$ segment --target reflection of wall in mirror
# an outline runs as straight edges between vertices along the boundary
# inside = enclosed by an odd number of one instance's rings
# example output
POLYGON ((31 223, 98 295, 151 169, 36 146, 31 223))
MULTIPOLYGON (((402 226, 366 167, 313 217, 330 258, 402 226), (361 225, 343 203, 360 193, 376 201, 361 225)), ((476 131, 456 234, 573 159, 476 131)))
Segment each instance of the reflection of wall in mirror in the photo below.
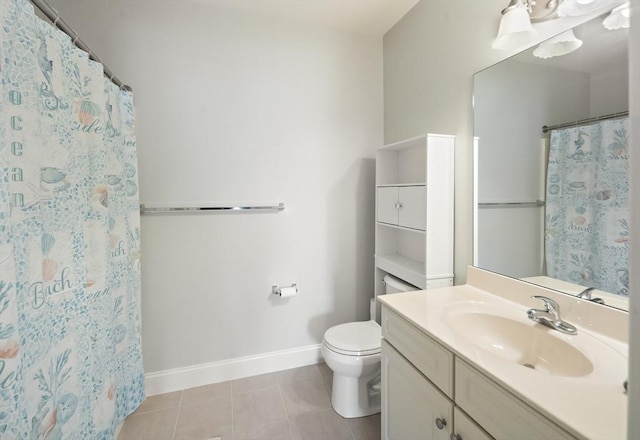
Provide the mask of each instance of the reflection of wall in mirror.
MULTIPOLYGON (((628 71, 617 69, 614 71, 604 72, 592 75, 591 79, 590 100, 589 108, 590 112, 589 117, 597 117, 610 114, 618 113, 628 109, 629 84, 628 83, 628 71)), ((556 121, 560 123, 566 121, 556 121)))

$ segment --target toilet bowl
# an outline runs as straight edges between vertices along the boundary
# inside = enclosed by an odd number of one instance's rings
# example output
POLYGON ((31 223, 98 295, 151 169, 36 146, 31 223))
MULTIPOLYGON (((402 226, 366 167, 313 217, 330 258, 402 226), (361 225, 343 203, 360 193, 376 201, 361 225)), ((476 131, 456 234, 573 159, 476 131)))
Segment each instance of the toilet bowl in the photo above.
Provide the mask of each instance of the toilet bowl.
MULTIPOLYGON (((337 413, 346 418, 364 417, 380 412, 381 392, 380 362, 381 340, 381 327, 375 320, 375 306, 370 311, 372 320, 368 321, 345 323, 330 328, 325 332, 321 348, 322 355, 327 365, 333 372, 332 395, 332 406, 337 413)), ((387 274, 384 279, 387 294, 405 291, 417 290, 419 289, 387 274)))

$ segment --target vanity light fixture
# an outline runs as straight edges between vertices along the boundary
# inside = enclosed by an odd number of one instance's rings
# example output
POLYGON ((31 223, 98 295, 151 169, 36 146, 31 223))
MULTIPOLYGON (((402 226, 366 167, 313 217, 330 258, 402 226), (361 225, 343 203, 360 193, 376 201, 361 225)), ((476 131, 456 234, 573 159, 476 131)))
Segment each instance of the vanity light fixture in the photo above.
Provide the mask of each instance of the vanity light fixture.
POLYGON ((525 4, 522 0, 511 0, 509 5, 503 10, 498 35, 492 44, 492 49, 505 50, 514 49, 531 40, 536 33, 532 26, 529 11, 531 7, 531 0, 526 0, 525 4))
POLYGON ((582 46, 583 42, 575 36, 573 30, 568 30, 538 45, 538 47, 534 50, 533 55, 539 58, 545 59, 568 54, 576 50, 582 46))
POLYGON ((562 0, 557 9, 557 13, 559 17, 568 17, 579 16, 587 14, 593 11, 599 7, 601 2, 593 0, 562 0))
POLYGON ((623 28, 630 28, 630 4, 628 2, 624 4, 613 9, 609 15, 603 20, 603 26, 608 30, 615 30, 623 28))
MULTIPOLYGON (((505 50, 510 50, 523 47, 533 39, 537 32, 532 25, 532 22, 538 22, 561 17, 573 17, 588 14, 602 7, 604 0, 509 0, 508 6, 503 10, 498 35, 492 44, 492 49, 505 50)), ((604 26, 608 29, 617 29, 629 26, 629 7, 627 3, 614 9, 609 17, 605 21, 604 26)), ((577 49, 581 45, 576 40, 562 41, 563 45, 572 50, 577 49)))

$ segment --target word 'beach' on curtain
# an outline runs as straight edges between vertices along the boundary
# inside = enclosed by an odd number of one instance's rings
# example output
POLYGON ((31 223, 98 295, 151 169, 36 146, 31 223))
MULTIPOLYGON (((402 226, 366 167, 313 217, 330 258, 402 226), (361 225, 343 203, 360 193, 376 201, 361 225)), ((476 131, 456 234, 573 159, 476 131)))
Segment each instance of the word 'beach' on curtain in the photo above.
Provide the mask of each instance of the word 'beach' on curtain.
POLYGON ((139 310, 140 292, 140 225, 133 97, 104 78, 101 65, 89 60, 87 54, 75 47, 66 35, 36 17, 32 5, 25 0, 0 0, 0 208, 0 439, 112 439, 119 423, 144 400, 139 310))
POLYGON ((547 274, 552 277, 620 295, 628 295, 629 281, 629 193, 628 118, 598 122, 591 125, 552 131, 551 137, 547 181, 545 238, 547 274))

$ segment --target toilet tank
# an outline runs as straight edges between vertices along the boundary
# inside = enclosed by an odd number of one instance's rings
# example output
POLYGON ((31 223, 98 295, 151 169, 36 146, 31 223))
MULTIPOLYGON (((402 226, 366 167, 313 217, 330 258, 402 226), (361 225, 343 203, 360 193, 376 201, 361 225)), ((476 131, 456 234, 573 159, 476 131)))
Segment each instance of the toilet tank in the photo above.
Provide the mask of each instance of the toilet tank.
MULTIPOLYGON (((391 275, 387 274, 383 278, 383 282, 385 285, 385 294, 390 294, 409 291, 423 290, 391 275)), ((370 319, 375 320, 380 324, 380 305, 374 297, 370 302, 370 319)))
POLYGON ((383 279, 385 286, 385 293, 389 294, 401 292, 421 290, 421 289, 391 275, 386 274, 383 279))

